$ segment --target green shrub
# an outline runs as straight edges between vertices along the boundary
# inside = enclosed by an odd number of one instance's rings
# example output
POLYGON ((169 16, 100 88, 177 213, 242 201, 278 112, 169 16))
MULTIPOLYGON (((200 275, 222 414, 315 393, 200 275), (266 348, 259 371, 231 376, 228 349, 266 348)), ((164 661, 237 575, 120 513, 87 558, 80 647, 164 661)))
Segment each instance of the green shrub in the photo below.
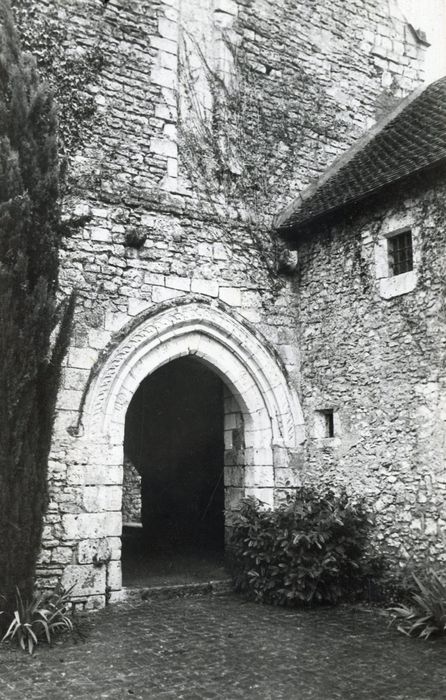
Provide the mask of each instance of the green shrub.
POLYGON ((24 600, 18 588, 16 594, 16 606, 12 615, 12 619, 1 641, 15 640, 20 647, 32 654, 39 641, 44 640, 51 645, 54 635, 66 631, 73 632, 73 623, 70 612, 69 591, 65 592, 62 588, 51 592, 35 592, 30 600, 24 600))
POLYGON ((427 639, 432 636, 446 635, 446 581, 439 576, 435 571, 428 571, 423 581, 413 573, 412 577, 416 586, 415 590, 411 591, 409 604, 402 604, 389 609, 393 616, 392 624, 396 624, 398 630, 404 634, 427 639))
POLYGON ((362 504, 352 505, 345 492, 337 495, 330 491, 323 493, 307 487, 299 490, 295 496, 275 509, 264 509, 259 501, 249 498, 244 500, 240 511, 236 516, 230 542, 231 562, 236 589, 259 601, 272 604, 290 606, 335 603, 356 591, 361 586, 364 573, 364 548, 369 528, 369 522, 362 504))

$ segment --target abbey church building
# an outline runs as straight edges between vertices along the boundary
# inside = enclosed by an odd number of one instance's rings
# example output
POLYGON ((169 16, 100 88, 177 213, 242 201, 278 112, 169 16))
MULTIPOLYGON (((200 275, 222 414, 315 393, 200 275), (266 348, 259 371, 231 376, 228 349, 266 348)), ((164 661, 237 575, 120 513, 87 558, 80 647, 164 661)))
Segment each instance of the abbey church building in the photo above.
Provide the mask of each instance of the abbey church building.
POLYGON ((68 194, 63 206, 81 223, 64 242, 61 264, 62 293, 78 290, 74 329, 63 372, 50 463, 50 498, 37 574, 45 586, 61 578, 79 601, 93 608, 122 597, 127 542, 122 530, 143 532, 148 547, 163 549, 167 542, 224 551, 226 531, 242 498, 251 494, 270 506, 305 483, 342 488, 365 497, 373 517, 376 544, 397 571, 414 561, 445 561, 446 522, 446 340, 445 247, 446 78, 426 86, 424 70, 428 39, 394 4, 386 1, 160 0, 57 0, 40 0, 31 14, 15 10, 24 45, 35 53, 50 81, 70 70, 78 102, 59 96, 61 129, 66 145, 68 194))

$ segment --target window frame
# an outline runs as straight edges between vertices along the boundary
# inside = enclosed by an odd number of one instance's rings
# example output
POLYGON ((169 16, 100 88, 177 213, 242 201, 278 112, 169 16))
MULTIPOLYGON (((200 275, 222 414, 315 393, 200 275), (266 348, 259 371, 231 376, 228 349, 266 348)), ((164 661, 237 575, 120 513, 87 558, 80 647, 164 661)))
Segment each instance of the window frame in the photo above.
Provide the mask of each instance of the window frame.
POLYGON ((381 227, 375 246, 375 276, 380 296, 386 300, 412 292, 416 287, 418 279, 418 268, 420 260, 419 231, 413 220, 413 216, 409 208, 405 212, 386 217, 381 227), (412 270, 393 275, 389 257, 389 240, 409 230, 411 231, 412 247, 412 270))
POLYGON ((413 252, 413 238, 411 228, 407 227, 386 237, 387 239, 389 270, 392 278, 411 271, 414 269, 413 252), (409 235, 409 245, 393 247, 397 241, 401 241, 403 237, 407 238, 409 235), (406 268, 400 270, 400 266, 406 268), (408 262, 410 266, 407 265, 408 262))
POLYGON ((339 444, 339 440, 341 433, 341 423, 338 408, 334 406, 329 407, 319 408, 314 410, 312 437, 320 444, 333 447, 339 444))

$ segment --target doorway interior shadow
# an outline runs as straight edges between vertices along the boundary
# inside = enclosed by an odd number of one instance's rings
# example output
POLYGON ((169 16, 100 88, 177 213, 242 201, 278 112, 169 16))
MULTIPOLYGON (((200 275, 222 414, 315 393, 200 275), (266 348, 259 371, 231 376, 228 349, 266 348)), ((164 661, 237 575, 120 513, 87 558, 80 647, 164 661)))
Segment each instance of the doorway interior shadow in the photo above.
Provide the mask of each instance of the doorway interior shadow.
POLYGON ((224 407, 225 387, 219 376, 203 363, 188 356, 172 360, 147 377, 139 386, 127 410, 124 443, 125 463, 124 470, 122 560, 123 582, 124 586, 140 586, 207 581, 224 577, 224 407))

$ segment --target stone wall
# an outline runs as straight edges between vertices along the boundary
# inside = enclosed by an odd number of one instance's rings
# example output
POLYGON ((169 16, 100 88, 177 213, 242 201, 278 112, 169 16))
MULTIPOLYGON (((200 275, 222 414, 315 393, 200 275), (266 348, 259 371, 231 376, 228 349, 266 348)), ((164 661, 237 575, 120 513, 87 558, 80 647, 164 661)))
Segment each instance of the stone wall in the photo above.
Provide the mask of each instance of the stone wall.
MULTIPOLYGON (((293 395, 300 386, 296 289, 269 229, 269 215, 324 168, 395 99, 414 87, 422 77, 422 50, 399 17, 390 17, 387 1, 293 3, 262 0, 183 0, 109 0, 39 1, 39 11, 27 12, 27 0, 15 2, 27 46, 36 50, 41 71, 46 71, 60 97, 62 127, 68 122, 66 147, 68 162, 67 217, 75 215, 82 224, 67 237, 61 257, 61 286, 64 293, 76 288, 79 294, 74 333, 63 374, 50 468, 50 500, 38 573, 49 586, 63 573, 66 584, 78 581, 77 596, 102 605, 105 593, 120 591, 122 448, 110 432, 108 443, 88 442, 83 409, 88 392, 104 361, 141 322, 150 337, 150 315, 174 309, 180 319, 188 303, 234 317, 234 331, 261 357, 260 342, 277 384, 263 380, 255 358, 236 358, 242 374, 248 368, 258 377, 260 398, 241 379, 229 388, 261 413, 271 401, 278 406, 277 391, 293 395), (217 77, 227 85, 217 127, 211 112, 223 93, 214 89, 217 77), (98 68, 81 79, 94 54, 98 68), (55 53, 51 32, 56 32, 61 50, 55 53), (77 88, 67 92, 67 70, 77 88)), ((227 430, 228 451, 234 453, 226 465, 234 480, 230 504, 235 504, 247 488, 261 488, 270 503, 273 467, 276 487, 298 482, 296 467, 302 462, 302 434, 294 446, 279 436, 281 421, 292 423, 294 414, 283 415, 271 413, 272 427, 263 425, 264 417, 243 415, 244 437, 256 425, 243 456, 227 430), (240 486, 240 467, 248 480, 240 486)), ((230 356, 219 371, 232 377, 230 356)), ((281 405, 295 405, 288 396, 281 405)), ((236 398, 232 411, 242 408, 236 398)))
POLYGON ((366 497, 376 515, 376 537, 379 547, 394 564, 429 563, 439 565, 445 561, 446 511, 445 427, 446 413, 446 339, 445 290, 446 229, 444 218, 446 192, 444 176, 429 188, 409 187, 381 204, 369 205, 343 225, 316 232, 299 246, 299 270, 295 283, 299 300, 298 323, 301 359, 301 398, 308 435, 302 481, 346 486, 350 491, 366 497), (416 285, 413 291, 388 298, 382 293, 379 250, 383 236, 403 225, 412 228, 416 285), (320 429, 320 411, 334 410, 335 438, 324 437, 320 429))
POLYGON ((130 525, 141 524, 141 476, 128 458, 124 457, 123 472, 122 501, 122 519, 123 525, 130 525))

